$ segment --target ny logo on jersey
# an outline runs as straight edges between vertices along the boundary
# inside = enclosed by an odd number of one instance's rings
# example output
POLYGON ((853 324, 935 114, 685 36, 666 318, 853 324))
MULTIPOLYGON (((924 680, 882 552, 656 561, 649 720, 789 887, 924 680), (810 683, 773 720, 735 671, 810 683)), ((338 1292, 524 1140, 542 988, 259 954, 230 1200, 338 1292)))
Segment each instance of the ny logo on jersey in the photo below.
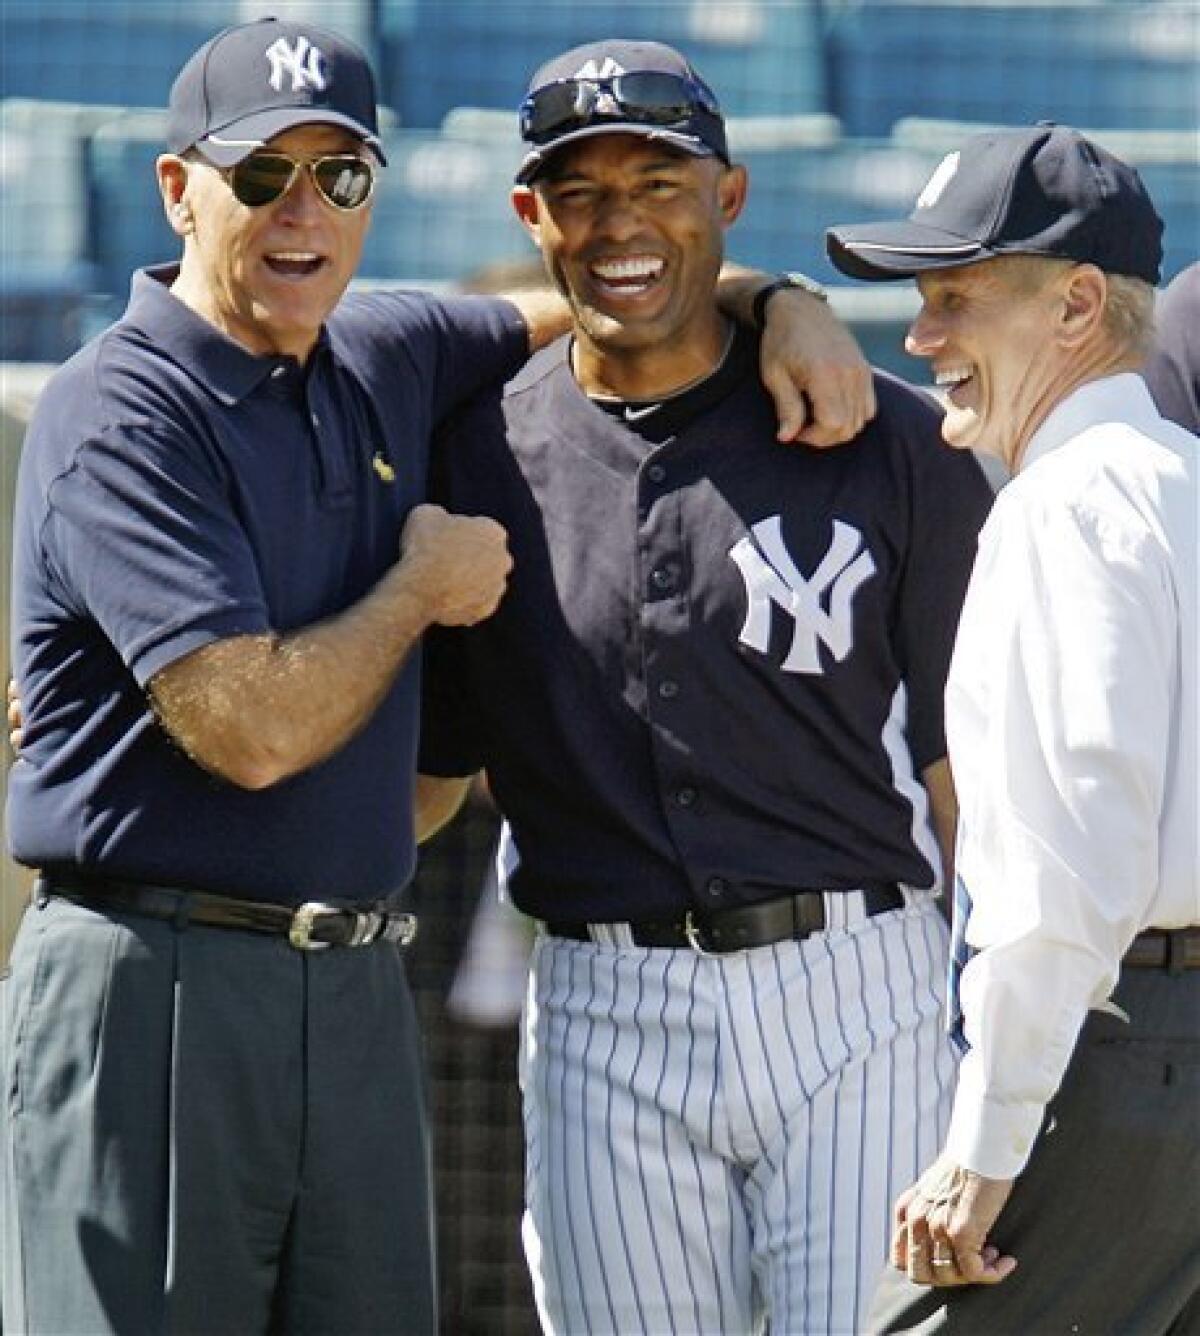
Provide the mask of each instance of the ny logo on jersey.
POLYGON ((282 91, 286 74, 291 76, 291 91, 297 92, 307 87, 319 91, 325 90, 327 83, 324 69, 325 57, 322 51, 302 35, 297 37, 294 46, 281 36, 264 52, 270 64, 269 82, 276 91, 282 91))
POLYGON ((819 643, 824 643, 837 663, 845 659, 853 645, 852 602, 860 586, 876 572, 875 564, 857 528, 835 519, 832 543, 814 572, 806 579, 800 572, 783 542, 779 515, 759 521, 729 552, 746 585, 748 607, 739 642, 763 654, 769 649, 773 604, 789 614, 795 623, 791 647, 782 665, 783 672, 821 674, 819 643))

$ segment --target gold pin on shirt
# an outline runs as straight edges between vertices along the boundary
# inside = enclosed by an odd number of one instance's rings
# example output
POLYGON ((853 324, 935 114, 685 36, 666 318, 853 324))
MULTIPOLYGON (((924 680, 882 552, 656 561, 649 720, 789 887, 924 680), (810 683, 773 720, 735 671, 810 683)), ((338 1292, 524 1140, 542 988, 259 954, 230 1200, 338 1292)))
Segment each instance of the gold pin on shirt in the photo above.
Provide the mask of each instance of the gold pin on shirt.
POLYGON ((392 465, 384 458, 380 452, 376 451, 372 460, 372 466, 381 481, 388 484, 394 482, 396 474, 392 465))

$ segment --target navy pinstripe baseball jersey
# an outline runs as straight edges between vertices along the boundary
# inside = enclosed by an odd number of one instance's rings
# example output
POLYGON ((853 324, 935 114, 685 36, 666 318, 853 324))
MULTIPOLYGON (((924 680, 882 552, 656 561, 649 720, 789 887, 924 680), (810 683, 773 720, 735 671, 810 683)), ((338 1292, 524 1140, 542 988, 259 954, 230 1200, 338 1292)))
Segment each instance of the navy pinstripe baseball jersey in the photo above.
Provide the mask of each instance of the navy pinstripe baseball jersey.
POLYGON ((509 531, 516 569, 498 614, 476 629, 432 633, 426 648, 426 712, 421 767, 432 774, 462 774, 486 766, 499 802, 514 826, 521 859, 511 890, 518 907, 539 918, 622 920, 761 901, 803 887, 850 888, 878 881, 931 886, 937 858, 928 830, 920 770, 944 754, 941 696, 959 605, 991 492, 974 460, 941 444, 935 406, 887 375, 877 375, 878 415, 852 444, 825 451, 775 443, 772 405, 757 379, 754 339, 745 334, 703 391, 703 407, 664 439, 649 441, 584 395, 570 371, 566 338, 534 358, 500 398, 483 398, 449 426, 439 448, 434 489, 449 509, 495 516, 509 531))

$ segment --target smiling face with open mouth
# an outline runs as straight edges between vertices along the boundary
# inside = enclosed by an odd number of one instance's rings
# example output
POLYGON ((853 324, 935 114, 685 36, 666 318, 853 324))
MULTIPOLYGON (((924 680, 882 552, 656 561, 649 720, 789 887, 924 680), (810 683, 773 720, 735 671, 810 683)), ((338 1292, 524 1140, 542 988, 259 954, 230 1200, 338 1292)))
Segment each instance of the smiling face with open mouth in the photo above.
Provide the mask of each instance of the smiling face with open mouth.
MULTIPOLYGON (((183 268, 173 290, 183 300, 252 353, 292 355, 303 361, 312 349, 322 325, 343 294, 359 262, 371 207, 340 211, 321 198, 308 171, 300 171, 288 191, 272 202, 252 208, 237 201, 223 173, 205 162, 189 161, 183 203, 188 213, 183 268)), ((367 152, 351 133, 330 125, 314 124, 291 129, 270 141, 269 149, 304 161, 332 154, 367 152)))
POLYGON ((715 298, 715 281, 722 262, 724 230, 740 212, 745 186, 744 172, 710 156, 696 156, 641 135, 612 132, 562 148, 532 188, 514 191, 514 204, 540 248, 551 275, 573 310, 577 345, 577 372, 586 388, 605 388, 634 398, 668 392, 706 372, 723 344, 722 325, 715 298))
POLYGON ((1001 457, 1011 469, 1017 465, 1028 441, 1052 405, 1063 368, 1054 335, 1060 265, 1029 263, 1024 257, 1001 257, 950 269, 928 271, 916 277, 923 305, 904 343, 910 354, 928 359, 946 410, 942 435, 954 447, 983 449, 1001 457))

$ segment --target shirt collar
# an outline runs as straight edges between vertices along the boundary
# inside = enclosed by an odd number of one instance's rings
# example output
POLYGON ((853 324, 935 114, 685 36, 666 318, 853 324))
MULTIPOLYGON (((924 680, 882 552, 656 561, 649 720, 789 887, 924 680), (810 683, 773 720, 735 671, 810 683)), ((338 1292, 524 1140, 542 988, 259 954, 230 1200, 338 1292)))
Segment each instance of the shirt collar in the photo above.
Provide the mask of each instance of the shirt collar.
POLYGON ((1152 424, 1159 416, 1144 380, 1136 373, 1124 372, 1088 382, 1080 386, 1053 408, 1045 420, 1030 439, 1019 468, 1022 473, 1037 461, 1093 426, 1118 420, 1137 426, 1152 424))
MULTIPOLYGON (((248 396, 279 366, 296 367, 295 358, 251 353, 173 295, 169 289, 179 272, 178 263, 145 268, 134 273, 126 321, 148 335, 162 352, 227 405, 233 405, 248 396)), ((322 329, 315 352, 328 345, 326 331, 322 329)))

